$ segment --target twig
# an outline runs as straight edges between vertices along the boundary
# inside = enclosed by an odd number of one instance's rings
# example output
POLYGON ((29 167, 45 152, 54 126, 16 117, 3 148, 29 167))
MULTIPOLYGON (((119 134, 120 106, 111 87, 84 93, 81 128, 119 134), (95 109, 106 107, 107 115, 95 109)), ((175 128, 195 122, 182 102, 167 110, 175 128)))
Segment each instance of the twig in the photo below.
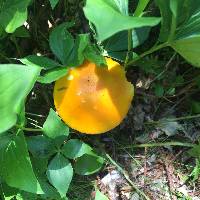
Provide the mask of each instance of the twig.
POLYGON ((150 200, 150 198, 142 191, 132 182, 128 175, 125 171, 126 170, 124 170, 110 157, 111 156, 106 153, 105 156, 106 154, 106 156, 113 165, 117 167, 118 171, 122 174, 123 174, 123 175, 129 183, 136 191, 136 192, 142 196, 147 200, 150 200))
POLYGON ((184 120, 188 120, 193 119, 200 118, 200 114, 196 114, 198 115, 192 115, 181 117, 176 118, 166 119, 162 121, 155 121, 145 122, 144 124, 148 125, 149 123, 149 125, 154 124, 158 124, 163 123, 161 124, 171 122, 184 120))
POLYGON ((164 158, 162 158, 162 162, 165 170, 166 172, 166 177, 168 182, 169 192, 170 190, 170 195, 172 200, 177 200, 176 196, 173 194, 174 190, 173 175, 174 168, 173 167, 170 161, 169 162, 169 158, 168 156, 164 158))
POLYGON ((153 53, 154 52, 168 46, 169 45, 166 41, 166 43, 163 43, 159 45, 153 46, 152 48, 145 52, 140 55, 129 62, 128 61, 127 66, 134 64, 133 63, 146 56, 153 53))
POLYGON ((31 128, 26 128, 16 124, 15 126, 19 129, 26 131, 33 132, 42 132, 42 129, 41 128, 37 129, 31 128))
POLYGON ((145 154, 144 163, 144 173, 143 186, 145 186, 146 179, 147 175, 147 149, 149 148, 145 147, 145 151, 144 156, 145 154))
POLYGON ((29 115, 37 117, 40 117, 43 118, 41 117, 45 118, 45 116, 41 115, 28 112, 25 113, 28 115, 29 115))
POLYGON ((176 55, 176 52, 175 52, 167 63, 166 62, 165 68, 162 72, 157 75, 153 80, 151 80, 150 84, 151 84, 156 80, 162 76, 168 69, 170 65, 174 59, 176 55))
POLYGON ((123 147, 124 149, 131 148, 138 148, 153 147, 157 147, 172 146, 177 146, 190 147, 194 147, 195 145, 191 143, 174 142, 173 141, 171 142, 158 143, 154 143, 138 144, 132 145, 124 147, 123 147))

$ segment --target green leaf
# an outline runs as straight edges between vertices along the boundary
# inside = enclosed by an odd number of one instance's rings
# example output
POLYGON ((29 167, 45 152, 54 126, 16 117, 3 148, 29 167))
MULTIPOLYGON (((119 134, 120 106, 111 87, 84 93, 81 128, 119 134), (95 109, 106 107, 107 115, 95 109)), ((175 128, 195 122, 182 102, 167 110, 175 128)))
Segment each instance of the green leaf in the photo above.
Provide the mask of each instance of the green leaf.
POLYGON ((138 16, 138 17, 142 15, 144 10, 148 4, 150 0, 139 0, 137 7, 134 13, 134 16, 138 16))
POLYGON ((60 68, 55 68, 51 70, 49 70, 40 76, 39 76, 37 80, 38 82, 46 84, 51 83, 66 75, 68 71, 68 68, 64 67, 58 67, 60 68))
POLYGON ((89 36, 88 34, 79 34, 76 39, 74 45, 74 46, 71 53, 68 58, 67 63, 70 66, 78 66, 82 64, 84 60, 84 55, 83 53, 90 41, 89 36))
POLYGON ((29 151, 31 152, 34 157, 41 158, 47 158, 53 154, 54 152, 55 154, 55 149, 53 144, 51 140, 48 138, 44 136, 40 135, 36 136, 33 136, 27 137, 27 143, 29 151))
POLYGON ((67 30, 71 25, 72 27, 72 23, 63 23, 57 27, 53 30, 50 36, 50 45, 51 49, 55 55, 59 58, 62 63, 63 64, 69 66, 77 66, 82 64, 84 60, 84 56, 83 53, 88 44, 90 43, 89 34, 79 34, 75 40, 72 36, 67 30))
POLYGON ((67 31, 67 27, 68 28, 74 25, 72 24, 74 23, 64 23, 54 28, 50 35, 49 41, 50 45, 50 47, 52 51, 62 63, 62 64, 66 64, 68 63, 68 59, 73 49, 74 45, 74 39, 71 34, 67 31))
POLYGON ((1 64, 0 67, 0 100, 1 98, 0 105, 0 133, 1 133, 7 130, 12 127, 16 123, 18 114, 21 112, 22 105, 24 102, 26 97, 34 85, 35 82, 41 70, 37 67, 28 67, 23 65, 7 64, 1 64))
POLYGON ((62 153, 67 157, 71 159, 74 159, 82 156, 83 155, 92 151, 92 148, 88 145, 77 139, 72 139, 70 140, 66 142, 68 143, 65 143, 62 149, 62 153))
POLYGON ((7 186, 4 182, 2 185, 1 183, 1 190, 2 188, 4 198, 2 199, 9 200, 37 200, 37 194, 30 193, 23 191, 21 191, 18 189, 7 186))
POLYGON ((1 155, 2 160, 1 165, 1 173, 3 177, 3 179, 10 187, 14 187, 19 189, 22 190, 33 193, 42 194, 43 192, 38 181, 37 180, 33 171, 26 144, 26 142, 23 133, 19 133, 18 135, 14 137, 14 139, 9 142, 7 146, 4 150, 1 150, 1 155))
POLYGON ((13 34, 12 36, 18 37, 21 38, 29 38, 30 36, 29 31, 24 27, 26 26, 22 26, 18 28, 17 28, 13 34))
POLYGON ((98 34, 98 38, 101 42, 102 41, 108 38, 118 32, 125 30, 147 26, 153 26, 157 25, 160 21, 160 18, 152 17, 136 17, 126 16, 122 14, 118 11, 116 9, 112 4, 108 3, 108 1, 104 0, 87 0, 86 2, 86 6, 84 7, 84 11, 85 15, 89 21, 91 21, 95 26, 98 34), (102 12, 104 15, 103 21, 102 18, 102 12))
POLYGON ((125 15, 128 15, 128 5, 129 1, 127 0, 110 0, 113 1, 113 5, 115 2, 115 4, 118 8, 121 13, 125 15))
POLYGON ((21 111, 18 116, 17 123, 17 125, 21 126, 19 127, 24 127, 26 122, 25 109, 25 105, 22 105, 24 106, 20 109, 21 111))
POLYGON ((196 164, 191 173, 190 176, 192 179, 192 181, 197 181, 199 177, 200 173, 200 160, 198 159, 196 159, 196 164))
POLYGON ((200 159, 200 144, 196 145, 194 145, 194 147, 187 152, 192 156, 197 158, 200 159))
POLYGON ((154 90, 156 96, 161 97, 164 95, 164 90, 163 86, 159 84, 155 84, 154 89, 154 90))
POLYGON ((43 130, 44 132, 48 137, 53 139, 60 136, 68 136, 69 134, 69 127, 64 124, 61 120, 59 116, 57 115, 53 109, 50 109, 49 115, 48 116, 43 126, 43 130))
POLYGON ((190 102, 191 108, 192 108, 192 112, 196 114, 199 113, 200 113, 200 102, 198 101, 194 101, 194 100, 190 102))
POLYGON ((27 18, 27 6, 29 5, 30 1, 31 0, 11 0, 13 1, 7 0, 1 0, 0 3, 0 25, 7 31, 5 32, 11 33, 13 32, 24 23, 27 18))
POLYGON ((47 176, 51 184, 55 187, 62 197, 66 196, 66 194, 67 192, 73 176, 73 169, 70 162, 65 157, 60 154, 57 154, 51 161, 48 167, 47 172, 47 176))
MULTIPOLYGON (((48 164, 48 158, 46 157, 41 157, 41 156, 39 157, 31 156, 31 161, 34 171, 35 172, 37 177, 42 176, 44 175, 42 174, 45 174, 48 164)), ((42 190, 43 188, 41 184, 42 190)), ((38 181, 40 182, 39 178, 38 181)))
POLYGON ((84 51, 84 55, 85 59, 90 61, 90 62, 94 63, 98 66, 105 66, 107 65, 106 62, 105 58, 101 55, 99 51, 95 45, 88 45, 84 51))
POLYGON ((63 76, 67 74, 68 70, 66 67, 62 67, 62 65, 61 65, 55 61, 50 59, 46 57, 33 55, 30 55, 24 58, 20 59, 19 60, 24 64, 30 66, 37 66, 45 70, 45 71, 37 80, 38 82, 48 84, 46 83, 51 83, 57 80, 63 76))
POLYGON ((170 10, 169 0, 164 0, 166 1, 160 0, 155 0, 155 1, 157 5, 158 7, 159 5, 161 16, 162 16, 161 21, 161 27, 159 39, 162 43, 163 42, 167 41, 170 34, 171 25, 172 19, 172 14, 170 10))
POLYGON ((22 63, 28 66, 37 66, 45 70, 47 70, 55 68, 61 66, 60 64, 55 61, 50 59, 46 57, 33 55, 29 55, 29 56, 19 59, 22 63))
POLYGON ((14 199, 17 195, 18 193, 18 189, 7 186, 5 183, 1 183, 0 185, 3 195, 2 193, 2 198, 6 200, 10 200, 14 199))
MULTIPOLYGON (((171 45, 174 49, 175 50, 190 63, 194 66, 199 67, 200 67, 200 35, 198 36, 192 36, 188 38, 184 38, 179 40, 174 41, 171 45)), ((199 27, 200 29, 200 26, 199 27)))
POLYGON ((106 196, 97 189, 96 191, 95 200, 109 200, 106 196))
POLYGON ((41 195, 41 199, 46 199, 44 200, 48 199, 57 200, 63 200, 60 197, 60 196, 56 189, 50 185, 46 177, 47 176, 42 176, 44 177, 39 177, 38 179, 44 192, 45 193, 41 195))
POLYGON ((167 41, 169 45, 190 63, 195 66, 200 67, 200 60, 199 56, 200 50, 200 12, 200 0, 168 0, 164 1, 160 0, 156 0, 157 4, 160 9, 162 17, 162 24, 160 36, 160 41, 165 42, 167 41))
POLYGON ((74 168, 76 173, 80 175, 89 175, 95 173, 100 170, 104 162, 104 159, 101 157, 96 155, 95 153, 91 152, 89 153, 82 155, 84 156, 79 157, 75 163, 75 164, 74 168))
MULTIPOLYGON (((1 153, 3 153, 2 152, 6 147, 7 149, 7 147, 14 137, 12 134, 6 132, 0 135, 0 142, 1 140, 0 145, 0 153, 1 153)), ((1 163, 2 161, 2 159, 1 161, 0 159, 1 163)), ((2 155, 0 154, 0 156, 2 155)), ((0 158, 1 159, 1 157, 0 158)))
MULTIPOLYGON (((104 48, 107 52, 109 56, 116 58, 116 59, 124 61, 126 57, 128 46, 128 31, 123 31, 114 35, 108 39, 103 42, 104 48)), ((143 44, 148 37, 149 36, 150 28, 151 27, 141 27, 143 28, 139 28, 132 30, 132 47, 135 48, 143 44)))
POLYGON ((52 8, 53 10, 55 8, 59 1, 60 0, 49 0, 52 8))

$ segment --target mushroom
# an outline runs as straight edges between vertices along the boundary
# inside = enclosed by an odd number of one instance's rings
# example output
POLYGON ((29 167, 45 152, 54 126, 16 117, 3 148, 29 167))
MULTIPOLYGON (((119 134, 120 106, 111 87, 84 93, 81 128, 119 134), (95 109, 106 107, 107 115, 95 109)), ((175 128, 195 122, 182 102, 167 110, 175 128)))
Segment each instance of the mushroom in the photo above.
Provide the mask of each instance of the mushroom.
POLYGON ((69 71, 67 75, 56 81, 54 89, 54 102, 57 112, 64 122, 70 127, 82 133, 91 134, 100 134, 108 131, 118 126, 125 117, 126 116, 132 101, 134 94, 134 88, 132 84, 127 81, 124 68, 118 63, 110 58, 106 58, 107 67, 99 67, 89 61, 85 61, 81 66, 69 69, 69 71))

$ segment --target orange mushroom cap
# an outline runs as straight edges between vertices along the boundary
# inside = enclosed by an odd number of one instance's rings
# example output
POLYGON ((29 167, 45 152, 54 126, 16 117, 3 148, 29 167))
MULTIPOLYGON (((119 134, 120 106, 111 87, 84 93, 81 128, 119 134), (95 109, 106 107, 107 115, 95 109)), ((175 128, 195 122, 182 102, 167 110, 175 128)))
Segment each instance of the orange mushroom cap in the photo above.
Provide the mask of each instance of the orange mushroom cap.
POLYGON ((69 69, 69 71, 67 75, 56 81, 54 89, 54 101, 57 112, 64 122, 72 128, 80 132, 90 134, 98 134, 106 132, 114 128, 121 123, 121 122, 126 116, 132 101, 134 94, 134 88, 131 83, 127 81, 123 67, 118 63, 114 61, 110 58, 106 58, 107 66, 109 67, 98 67, 93 63, 86 61, 79 67, 69 69))

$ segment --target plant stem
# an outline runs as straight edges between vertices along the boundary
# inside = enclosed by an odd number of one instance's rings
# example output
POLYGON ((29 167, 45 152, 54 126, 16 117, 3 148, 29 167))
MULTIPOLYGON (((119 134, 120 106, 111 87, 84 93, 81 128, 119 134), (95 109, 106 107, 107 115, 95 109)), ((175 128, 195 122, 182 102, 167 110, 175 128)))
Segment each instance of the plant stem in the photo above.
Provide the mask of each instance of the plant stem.
POLYGON ((113 165, 117 167, 118 171, 122 174, 123 174, 123 175, 129 183, 136 191, 136 192, 142 196, 147 200, 150 200, 150 198, 136 186, 131 180, 128 175, 125 171, 126 170, 124 170, 111 158, 109 154, 106 153, 105 155, 113 165))
POLYGON ((13 42, 15 46, 19 57, 23 56, 22 55, 20 48, 18 44, 15 36, 14 35, 11 39, 13 42))
POLYGON ((166 62, 165 68, 162 72, 157 75, 153 80, 151 80, 150 84, 151 84, 158 79, 166 72, 167 72, 168 68, 174 59, 176 55, 176 52, 175 52, 167 63, 166 62))
POLYGON ((36 129, 32 128, 26 128, 16 124, 15 126, 20 129, 24 131, 35 132, 42 132, 42 129, 40 128, 36 129))
POLYGON ((153 47, 147 51, 143 53, 129 62, 128 61, 127 66, 131 65, 135 62, 144 57, 158 50, 168 46, 169 45, 168 42, 164 42, 166 43, 163 43, 159 45, 157 45, 153 47))
POLYGON ((194 144, 190 143, 175 142, 171 141, 173 142, 156 143, 151 143, 141 144, 131 145, 126 147, 122 147, 126 149, 129 148, 138 148, 153 147, 157 147, 172 146, 177 146, 190 147, 194 147, 194 144))
POLYGON ((141 16, 143 13, 143 12, 147 6, 150 0, 140 0, 138 3, 137 7, 134 13, 134 16, 137 17, 141 16))
POLYGON ((126 56, 124 67, 126 70, 127 66, 129 59, 129 55, 132 48, 132 29, 128 30, 128 50, 126 56))
POLYGON ((44 118, 46 116, 41 115, 28 112, 26 112, 27 115, 31 115, 31 116, 44 118))
POLYGON ((168 119, 163 119, 163 121, 159 121, 145 122, 144 124, 148 125, 148 124, 152 125, 150 124, 155 124, 166 123, 171 122, 184 120, 188 120, 198 118, 200 118, 200 114, 196 114, 198 115, 193 115, 181 117, 168 119))

